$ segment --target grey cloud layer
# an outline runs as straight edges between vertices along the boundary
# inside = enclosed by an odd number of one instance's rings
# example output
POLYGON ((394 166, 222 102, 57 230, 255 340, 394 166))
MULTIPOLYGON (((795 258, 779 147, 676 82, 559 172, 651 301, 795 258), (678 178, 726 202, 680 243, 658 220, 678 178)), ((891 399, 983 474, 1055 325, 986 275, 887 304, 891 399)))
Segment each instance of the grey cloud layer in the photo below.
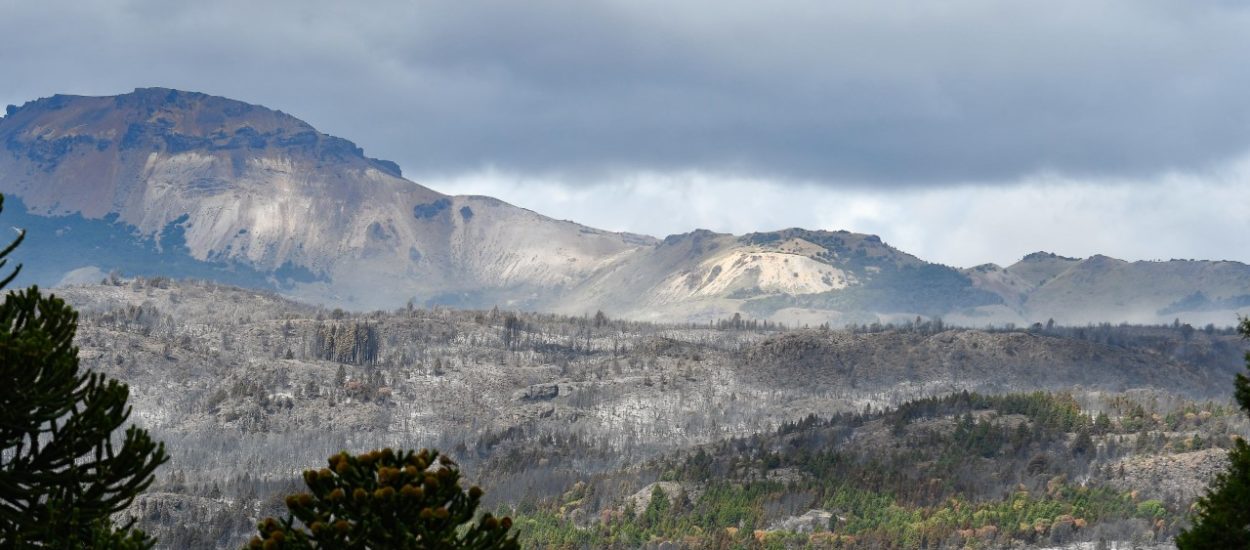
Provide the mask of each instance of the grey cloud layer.
POLYGON ((18 102, 57 92, 104 94, 155 84, 211 92, 284 109, 327 131, 358 141, 373 155, 398 160, 411 175, 453 174, 486 165, 524 173, 595 173, 614 170, 715 170, 820 182, 940 184, 955 181, 1007 181, 1038 171, 1134 177, 1170 170, 1200 169, 1250 150, 1250 63, 1250 5, 1238 2, 1141 0, 1026 2, 987 0, 759 3, 724 1, 657 2, 459 1, 346 3, 285 0, 265 2, 28 2, 0 9, 0 102, 18 102))

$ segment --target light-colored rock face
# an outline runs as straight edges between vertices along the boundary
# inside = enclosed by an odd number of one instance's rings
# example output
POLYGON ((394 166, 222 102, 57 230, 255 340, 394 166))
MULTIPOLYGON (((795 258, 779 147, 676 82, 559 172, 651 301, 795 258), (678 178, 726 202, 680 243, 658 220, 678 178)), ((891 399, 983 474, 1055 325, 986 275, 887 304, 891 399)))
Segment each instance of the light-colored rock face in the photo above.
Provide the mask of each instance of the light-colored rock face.
POLYGON ((803 255, 752 248, 733 250, 701 262, 696 271, 684 274, 675 274, 664 282, 656 294, 655 299, 668 302, 682 301, 694 297, 714 297, 744 288, 757 288, 764 292, 791 294, 812 294, 845 288, 854 282, 854 277, 841 270, 803 255))
POLYGON ((288 157, 243 158, 241 166, 231 166, 232 159, 191 152, 175 154, 150 153, 140 180, 120 211, 121 220, 137 227, 144 234, 154 235, 173 222, 185 228, 186 246, 193 257, 200 260, 240 260, 265 269, 276 269, 287 261, 320 272, 331 272, 342 258, 373 247, 381 240, 394 239, 394 245, 414 245, 423 240, 419 225, 409 221, 411 205, 439 198, 435 193, 372 168, 327 173, 288 157))

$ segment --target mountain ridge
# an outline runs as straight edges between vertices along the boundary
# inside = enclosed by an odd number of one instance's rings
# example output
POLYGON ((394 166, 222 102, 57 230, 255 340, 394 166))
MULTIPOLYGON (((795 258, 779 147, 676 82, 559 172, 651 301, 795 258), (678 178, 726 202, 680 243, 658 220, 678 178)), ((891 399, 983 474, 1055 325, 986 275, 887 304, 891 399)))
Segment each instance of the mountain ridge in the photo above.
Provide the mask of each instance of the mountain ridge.
POLYGON ((1158 322, 1171 315, 1194 323, 1231 322, 1234 312, 1250 312, 1250 266, 1236 262, 1125 262, 1098 255, 1080 260, 1038 251, 1005 268, 992 264, 963 269, 929 262, 895 248, 874 235, 798 228, 734 235, 698 230, 659 239, 644 235, 604 231, 476 195, 449 196, 406 179, 395 162, 371 158, 352 141, 328 135, 282 111, 206 94, 161 88, 144 88, 113 97, 58 95, 8 107, 0 121, 0 191, 13 198, 11 215, 31 230, 40 269, 31 279, 43 284, 59 282, 68 273, 98 273, 118 269, 130 274, 190 276, 276 289, 305 301, 358 309, 387 308, 407 302, 473 307, 505 306, 577 314, 600 310, 638 319, 707 321, 739 315, 800 324, 861 323, 938 316, 959 324, 1059 322, 1158 322))

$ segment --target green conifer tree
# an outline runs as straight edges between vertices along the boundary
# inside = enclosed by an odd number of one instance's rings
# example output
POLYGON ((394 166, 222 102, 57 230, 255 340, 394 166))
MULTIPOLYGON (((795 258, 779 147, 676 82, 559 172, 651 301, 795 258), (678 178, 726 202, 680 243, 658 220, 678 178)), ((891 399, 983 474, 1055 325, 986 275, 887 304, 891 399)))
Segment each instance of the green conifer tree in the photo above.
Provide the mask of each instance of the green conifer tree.
MULTIPOLYGON (((1206 495, 1199 499, 1192 527, 1182 532, 1176 539, 1179 550, 1228 549, 1250 549, 1250 445, 1243 439, 1238 439, 1229 454, 1229 468, 1215 477, 1206 495)), ((1250 378, 1239 373, 1235 380, 1235 398, 1245 413, 1250 414, 1250 378)), ((1239 330, 1243 337, 1250 339, 1250 318, 1242 318, 1239 330)), ((1247 368, 1250 373, 1250 353, 1246 353, 1247 368)))
POLYGON ((331 456, 327 468, 304 471, 304 480, 310 492, 291 495, 285 501, 290 513, 284 520, 268 518, 258 524, 260 535, 250 541, 248 549, 439 549, 510 550, 519 548, 514 536, 509 536, 512 520, 485 514, 475 522, 474 515, 483 493, 478 487, 462 490, 457 464, 433 450, 395 452, 389 448, 353 456, 345 452, 331 456))
MULTIPOLYGON (((151 484, 155 468, 167 460, 163 446, 152 441, 147 432, 131 426, 120 439, 113 433, 129 419, 128 386, 98 374, 80 371, 77 350, 73 345, 78 313, 54 296, 43 296, 34 286, 24 291, 8 293, 0 307, 0 547, 85 548, 149 548, 153 541, 130 524, 115 527, 109 517, 130 505, 136 495, 151 484)), ((0 252, 0 268, 23 237, 24 233, 0 252)), ((18 270, 0 280, 0 288, 12 281, 18 270)))

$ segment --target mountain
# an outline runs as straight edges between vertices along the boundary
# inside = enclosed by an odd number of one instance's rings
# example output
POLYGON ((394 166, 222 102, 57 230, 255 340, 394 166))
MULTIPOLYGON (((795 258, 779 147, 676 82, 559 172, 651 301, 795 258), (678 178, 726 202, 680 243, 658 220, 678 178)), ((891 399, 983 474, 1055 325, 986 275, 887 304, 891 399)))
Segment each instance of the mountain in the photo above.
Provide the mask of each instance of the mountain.
POLYGON ((395 163, 369 158, 350 141, 319 133, 309 125, 283 112, 203 94, 153 88, 114 97, 56 96, 9 108, 0 123, 0 191, 17 200, 34 238, 46 241, 23 247, 42 254, 36 264, 45 283, 58 273, 86 267, 127 272, 204 277, 257 286, 275 286, 299 297, 358 308, 394 307, 413 297, 424 301, 525 303, 553 289, 577 283, 612 258, 650 244, 650 238, 602 231, 550 218, 486 197, 444 195, 404 179, 395 163))
POLYGON ((962 269, 931 263, 893 248, 874 235, 797 228, 738 236, 699 230, 663 239, 606 231, 550 218, 485 196, 447 196, 403 178, 396 163, 370 158, 352 142, 325 134, 281 111, 193 92, 150 88, 112 97, 54 96, 7 108, 0 122, 0 190, 8 199, 4 223, 30 230, 17 259, 29 266, 21 281, 48 284, 100 281, 110 270, 129 275, 197 277, 248 287, 274 289, 306 301, 358 310, 395 307, 408 303, 488 308, 494 305, 581 315, 601 310, 616 316, 655 320, 706 321, 740 316, 796 324, 843 324, 939 317, 966 325, 1045 322, 1080 323, 1104 321, 1230 323, 1235 312, 1250 313, 1250 267, 1236 262, 1124 262, 1101 256, 1081 260, 1038 252, 1005 269, 991 264, 962 269))

